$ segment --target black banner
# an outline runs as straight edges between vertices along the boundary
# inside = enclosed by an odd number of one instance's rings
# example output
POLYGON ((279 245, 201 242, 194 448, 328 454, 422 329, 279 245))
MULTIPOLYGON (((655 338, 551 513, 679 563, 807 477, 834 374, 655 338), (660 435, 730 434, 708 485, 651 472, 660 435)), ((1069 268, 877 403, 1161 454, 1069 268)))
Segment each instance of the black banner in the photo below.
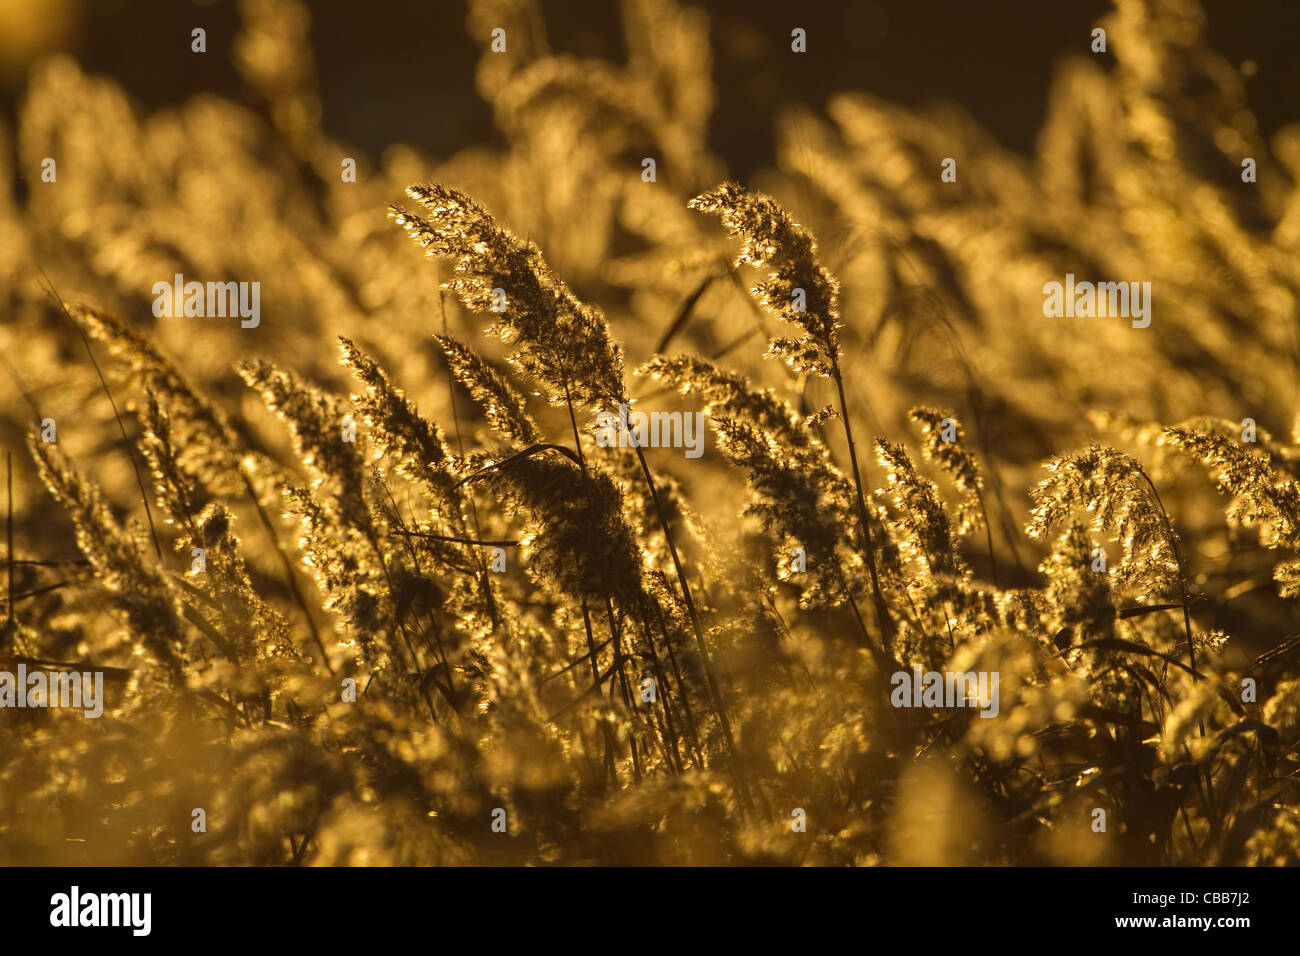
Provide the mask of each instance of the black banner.
POLYGON ((463 941, 468 933, 481 934, 495 947, 515 934, 533 942, 585 938, 587 921, 603 940, 615 943, 662 924, 654 912, 665 907, 702 921, 701 932, 729 941, 767 936, 779 923, 824 937, 836 932, 867 940, 882 932, 976 938, 992 931, 1045 932, 1044 939, 1171 935, 1171 941, 1194 933, 1218 941, 1261 930, 1279 932, 1300 887, 1297 870, 1231 869, 627 869, 131 869, 13 869, 1 871, 4 937, 10 944, 48 935, 131 944, 149 941, 255 942, 258 946, 351 940, 371 946, 390 933, 463 941))

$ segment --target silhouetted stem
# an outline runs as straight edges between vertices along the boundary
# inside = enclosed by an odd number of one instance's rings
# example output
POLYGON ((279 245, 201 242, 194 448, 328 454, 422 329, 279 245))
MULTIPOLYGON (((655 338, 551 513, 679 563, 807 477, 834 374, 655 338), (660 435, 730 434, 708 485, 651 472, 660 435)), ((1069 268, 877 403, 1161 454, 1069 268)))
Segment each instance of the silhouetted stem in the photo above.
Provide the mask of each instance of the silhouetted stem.
POLYGON ((837 364, 832 365, 832 377, 836 385, 840 409, 840 416, 843 424, 849 452, 851 470, 856 493, 856 501, 859 518, 863 530, 864 556, 869 569, 878 621, 882 631, 882 642, 887 650, 891 648, 896 629, 880 586, 875 555, 874 542, 857 459, 856 450, 842 377, 837 364))
POLYGON ((715 676, 690 589, 674 541, 663 506, 643 452, 639 444, 633 443, 634 447, 664 534, 692 625, 709 690, 722 727, 735 772, 742 804, 748 809, 752 806, 748 783, 739 759, 732 730, 715 676))

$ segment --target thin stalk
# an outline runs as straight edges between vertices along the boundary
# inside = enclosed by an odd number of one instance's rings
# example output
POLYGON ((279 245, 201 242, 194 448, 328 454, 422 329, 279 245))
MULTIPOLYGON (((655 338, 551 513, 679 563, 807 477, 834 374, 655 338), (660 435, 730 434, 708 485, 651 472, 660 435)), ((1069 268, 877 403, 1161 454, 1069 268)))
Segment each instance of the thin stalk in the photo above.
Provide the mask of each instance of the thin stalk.
POLYGON ((878 623, 882 631, 882 642, 887 650, 892 648, 896 628, 880 586, 875 556, 875 547, 857 459, 856 450, 842 377, 836 362, 832 366, 832 376, 837 389, 841 418, 849 451, 851 470, 856 493, 856 503, 860 522, 863 530, 865 558, 869 568, 878 623))
POLYGON ((747 779, 739 759, 733 733, 713 670, 711 660, 685 573, 680 560, 664 509, 643 451, 638 443, 633 443, 634 447, 664 534, 692 625, 706 680, 724 735, 735 773, 742 805, 747 809, 752 809, 752 800, 747 779))
POLYGON ((25 592, 15 595, 11 595, 9 599, 9 603, 10 615, 12 616, 13 603, 19 600, 23 600, 30 597, 34 597, 70 586, 75 582, 63 581, 25 592))
POLYGON ((432 533, 412 531, 403 529, 390 530, 390 535, 412 537, 478 546, 491 547, 516 547, 521 544, 516 540, 481 540, 465 537, 441 535, 432 533))
POLYGON ((238 473, 261 524, 276 552, 284 569, 290 591, 306 622, 312 639, 320 653, 326 670, 334 677, 335 672, 322 638, 300 585, 293 563, 281 542, 275 526, 262 504, 249 474, 241 463, 238 473))
MULTIPOLYGON (((449 702, 456 710, 458 693, 455 687, 452 666, 442 639, 441 631, 431 609, 425 617, 429 624, 420 635, 432 634, 440 662, 446 670, 446 682, 449 702)), ((375 468, 375 479, 383 490, 393 509, 393 515, 400 529, 404 531, 399 506, 379 471, 375 468)), ((411 559, 411 565, 417 576, 423 573, 415 550, 409 536, 404 539, 411 559)), ((435 677, 434 684, 442 689, 435 677)), ((390 530, 390 536, 399 532, 390 530)))
POLYGON ((667 626, 662 607, 655 601, 654 606, 661 632, 664 636, 665 646, 681 699, 689 733, 696 766, 705 769, 705 762, 698 731, 698 726, 690 702, 689 695, 667 626))
POLYGON ((47 275, 42 268, 41 273, 47 285, 47 294, 58 306, 77 331, 98 377, 103 390, 109 401, 129 458, 144 507, 152 541, 159 563, 165 564, 163 553, 152 515, 148 494, 140 468, 135 456, 134 445, 127 433, 123 420, 101 368, 95 357, 88 338, 82 328, 72 317, 62 299, 57 293, 47 275))
POLYGON ((999 580, 998 570, 991 530, 991 524, 987 507, 981 491, 977 485, 975 492, 984 520, 992 580, 995 588, 1001 591, 999 580))
MULTIPOLYGON (((618 626, 612 603, 608 577, 602 564, 601 573, 607 619, 613 645, 613 668, 617 673, 623 696, 625 706, 631 715, 632 708, 625 670, 625 656, 623 652, 621 630, 618 626)), ((584 478, 590 477, 576 421, 576 417, 571 396, 566 384, 565 391, 566 403, 574 440, 576 453, 584 478)), ((635 736, 630 725, 628 733, 628 739, 633 764, 634 778, 639 781, 642 774, 640 758, 635 736)), ((612 701, 615 687, 611 681, 610 696, 612 701)))
MULTIPOLYGON (((1137 470, 1146 482, 1151 491, 1160 512, 1178 567, 1178 581, 1182 605, 1188 649, 1190 669, 1196 676, 1200 676, 1196 669, 1193 635, 1191 625, 1181 552, 1171 522, 1156 488, 1144 469, 1139 465, 1137 470)), ((1202 736, 1204 731, 1202 726, 1202 736)))
POLYGON ((678 746, 678 734, 672 716, 670 690, 670 686, 656 647, 646 618, 644 606, 638 606, 638 612, 643 634, 650 651, 652 665, 656 676, 657 685, 662 689, 662 698, 660 702, 663 713, 663 718, 660 724, 660 732, 666 747, 671 749, 670 766, 674 767, 677 773, 681 773, 681 758, 678 746))
MULTIPOLYGON (((479 552, 473 551, 472 558, 478 566, 480 587, 486 599, 487 608, 495 631, 500 627, 500 620, 487 563, 479 552)), ((464 444, 459 421, 458 407, 456 399, 454 377, 450 364, 446 368, 449 402, 451 407, 458 451, 463 460, 465 456, 464 444)), ((457 506, 456 511, 462 530, 464 525, 463 502, 467 496, 476 539, 483 536, 473 492, 468 491, 465 496, 457 495, 457 506)), ((445 337, 448 329, 443 288, 439 282, 438 299, 442 322, 442 332, 445 337)))
MULTIPOLYGON (((584 596, 581 602, 581 607, 594 685, 598 697, 603 681, 599 668, 598 657, 587 602, 584 596)), ((608 721, 602 719, 601 726, 605 744, 605 753, 606 771, 612 784, 618 786, 618 777, 614 754, 616 744, 608 721)))
MULTIPOLYGON (((1183 560, 1177 538, 1170 519, 1156 487, 1139 463, 1137 470, 1149 487, 1160 511, 1175 557, 1178 569, 1178 582, 1183 611, 1190 670, 1195 677, 1200 677, 1196 667, 1193 635, 1190 619, 1189 601, 1186 586, 1183 560)), ((1207 765, 1202 771, 1205 789, 1204 798, 1208 810, 1213 834, 1219 831, 1220 823, 1215 805, 1213 783, 1210 769, 1207 765)), ((1204 721, 1198 723, 1199 736, 1206 737, 1204 721)))
MULTIPOLYGON (((638 722, 636 712, 632 702, 632 695, 624 668, 626 657, 622 652, 621 628, 614 643, 616 660, 616 669, 625 707, 629 714, 630 721, 628 731, 628 739, 633 763, 634 779, 639 782, 642 776, 642 769, 636 735, 633 731, 638 722)), ((606 596, 607 611, 612 627, 614 620, 614 615, 611 600, 606 596)), ((614 688, 611 682, 611 700, 614 688)))
MULTIPOLYGON (((81 559, 66 559, 64 560, 13 560, 9 562, 15 566, 42 567, 47 568, 73 566, 86 566, 90 564, 89 560, 81 559)), ((9 505, 12 509, 12 500, 9 505)))
POLYGON ((8 621, 12 630, 14 623, 14 568, 13 523, 12 459, 12 453, 7 451, 6 456, 7 488, 7 511, 6 530, 7 548, 6 553, 7 575, 8 621))

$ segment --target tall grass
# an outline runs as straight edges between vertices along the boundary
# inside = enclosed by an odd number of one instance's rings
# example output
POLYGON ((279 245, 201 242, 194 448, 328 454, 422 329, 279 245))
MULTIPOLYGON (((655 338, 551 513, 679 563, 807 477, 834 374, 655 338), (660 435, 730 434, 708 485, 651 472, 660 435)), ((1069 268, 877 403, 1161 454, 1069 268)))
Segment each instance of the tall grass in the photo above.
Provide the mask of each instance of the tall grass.
POLYGON ((71 157, 56 187, 0 199, 1 264, 11 316, 0 345, 25 355, 6 385, 5 437, 31 453, 8 485, 3 659, 100 667, 111 677, 106 715, 0 710, 0 861, 205 864, 726 863, 1275 864, 1296 860, 1300 668, 1294 640, 1300 577, 1300 444, 1269 429, 1294 412, 1294 355, 1281 328, 1298 299, 1294 130, 1267 148, 1244 121, 1241 83, 1201 38, 1191 5, 1123 3, 1110 22, 1117 70, 1064 63, 1034 163, 1008 156, 958 113, 916 114, 857 94, 836 98, 822 118, 780 116, 781 165, 749 187, 730 182, 708 147, 708 20, 667 0, 628 0, 629 63, 597 65, 547 53, 532 4, 471 3, 471 33, 512 30, 508 56, 485 52, 478 77, 508 144, 436 163, 402 148, 347 183, 337 173, 347 149, 320 130, 302 6, 246 3, 237 61, 268 114, 208 99, 161 117, 138 118, 117 86, 58 58, 34 77, 18 138, 23 163, 56 148, 71 157), (1040 288, 1066 272, 1154 282, 1154 325, 1043 319, 1040 288), (146 291, 173 276, 262 280, 267 316, 255 331, 218 319, 150 319, 146 291), (619 409, 702 411, 711 431, 705 456, 596 441, 595 414, 619 409), (913 670, 999 673, 999 715, 963 708, 893 706, 892 677, 913 670), (28 263, 40 260, 69 299, 47 299, 28 263), (1151 72, 1124 37, 1184 68, 1151 72), (1240 185, 1233 160, 1249 149, 1261 180, 1240 185), (659 156, 659 182, 643 183, 631 155, 659 156), (940 182, 939 158, 961 155, 959 183, 940 182), (58 442, 42 441, 42 418, 58 420, 58 442))

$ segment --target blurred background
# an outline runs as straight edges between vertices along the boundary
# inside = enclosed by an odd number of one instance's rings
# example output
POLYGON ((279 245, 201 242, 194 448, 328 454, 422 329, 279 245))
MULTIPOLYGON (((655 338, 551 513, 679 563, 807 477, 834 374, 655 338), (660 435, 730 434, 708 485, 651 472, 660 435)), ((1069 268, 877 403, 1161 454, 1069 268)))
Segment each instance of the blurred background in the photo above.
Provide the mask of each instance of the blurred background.
MULTIPOLYGON (((1065 54, 1087 52, 1091 28, 1110 6, 1105 0, 1003 0, 986 4, 869 0, 801 3, 714 0, 698 5, 709 12, 717 100, 709 145, 742 180, 773 162, 773 115, 793 102, 819 110, 836 91, 861 90, 914 108, 939 99, 959 103, 1008 148, 1028 154, 1043 120, 1053 65, 1065 54), (796 25, 808 30, 809 50, 804 57, 790 53, 789 32, 796 25)), ((380 0, 363 5, 312 3, 311 42, 317 57, 325 131, 377 157, 388 144, 409 143, 438 158, 497 137, 490 109, 474 89, 474 68, 480 46, 466 34, 464 0, 380 0)), ((234 0, 0 0, 0 104, 10 120, 31 63, 54 50, 71 53, 87 71, 110 74, 150 112, 204 91, 238 97, 241 81, 225 53, 240 24, 234 0), (210 56, 190 55, 188 32, 197 25, 208 30, 210 56)), ((1215 48, 1233 64, 1244 64, 1248 93, 1265 137, 1295 117, 1294 91, 1300 88, 1300 58, 1295 57, 1295 39, 1300 33, 1300 4, 1282 0, 1211 0, 1203 4, 1215 48)), ((552 48, 557 52, 622 61, 626 55, 618 4, 612 3, 543 2, 552 48)))

